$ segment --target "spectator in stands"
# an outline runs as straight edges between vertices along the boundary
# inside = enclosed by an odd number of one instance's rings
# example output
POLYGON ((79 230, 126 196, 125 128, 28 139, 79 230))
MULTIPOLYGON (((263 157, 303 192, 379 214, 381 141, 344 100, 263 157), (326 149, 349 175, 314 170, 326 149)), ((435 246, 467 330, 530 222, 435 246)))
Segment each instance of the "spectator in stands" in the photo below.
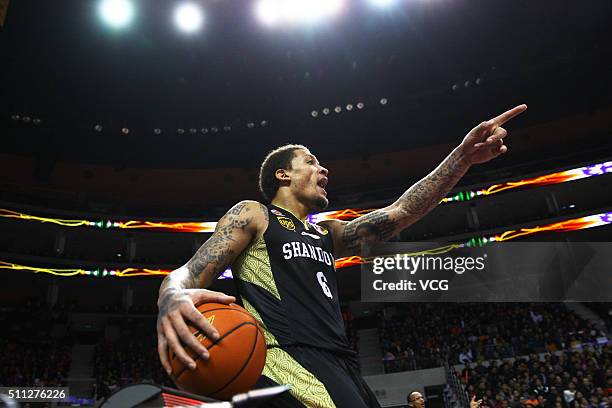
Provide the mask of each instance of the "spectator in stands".
POLYGON ((471 350, 470 350, 467 348, 459 354, 459 362, 465 364, 471 363, 473 360, 473 356, 471 350))
POLYGON ((407 398, 407 404, 409 408, 425 408, 425 399, 423 395, 419 392, 417 391, 413 391, 408 393, 407 398))
MULTIPOLYGON (((407 404, 409 408, 425 408, 425 404, 426 400, 424 396, 418 391, 412 391, 407 394, 407 404)), ((483 400, 476 400, 476 396, 473 396, 470 402, 470 408, 480 408, 483 403, 483 400)))
POLYGON ((572 402, 575 398, 576 390, 575 385, 572 381, 568 384, 568 388, 564 390, 563 395, 566 403, 568 404, 572 402))

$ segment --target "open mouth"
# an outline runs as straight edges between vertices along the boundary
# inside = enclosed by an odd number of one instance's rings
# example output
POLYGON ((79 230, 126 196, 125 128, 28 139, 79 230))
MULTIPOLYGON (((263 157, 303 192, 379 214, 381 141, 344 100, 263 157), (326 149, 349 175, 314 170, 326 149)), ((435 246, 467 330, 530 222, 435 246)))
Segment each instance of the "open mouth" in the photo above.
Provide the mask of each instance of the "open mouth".
POLYGON ((325 188, 328 182, 328 181, 327 177, 324 177, 320 179, 317 184, 320 189, 322 190, 323 194, 327 195, 325 188))

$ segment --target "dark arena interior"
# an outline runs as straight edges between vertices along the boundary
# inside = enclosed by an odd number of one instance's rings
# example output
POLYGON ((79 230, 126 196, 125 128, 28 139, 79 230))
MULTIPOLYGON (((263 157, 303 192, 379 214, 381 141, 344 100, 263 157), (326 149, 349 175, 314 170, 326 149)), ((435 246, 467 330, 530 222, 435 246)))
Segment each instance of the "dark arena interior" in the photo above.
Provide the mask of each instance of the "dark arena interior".
MULTIPOLYGON (((0 407, 97 406, 309 407, 512 408, 609 408, 612 400, 612 4, 609 0, 572 1, 484 0, 43 0, 0 0, 0 137, 0 407), (230 295, 252 315, 267 346, 264 370, 253 389, 289 384, 292 388, 275 397, 217 398, 185 391, 161 360, 191 346, 175 316, 211 300, 203 287, 230 295), (258 188, 262 161, 270 151, 286 144, 306 145, 290 152, 289 165, 273 164, 274 197, 264 198, 258 188), (156 398, 138 398, 135 384, 155 384, 156 398), (411 259, 438 265, 409 271, 411 259), (295 366, 310 377, 293 379, 295 366), (284 353, 292 363, 279 364, 278 353, 284 353), (260 266, 249 266, 258 253, 260 266)), ((212 349, 197 364, 224 364, 212 349)), ((204 319, 210 329, 218 320, 204 319)))

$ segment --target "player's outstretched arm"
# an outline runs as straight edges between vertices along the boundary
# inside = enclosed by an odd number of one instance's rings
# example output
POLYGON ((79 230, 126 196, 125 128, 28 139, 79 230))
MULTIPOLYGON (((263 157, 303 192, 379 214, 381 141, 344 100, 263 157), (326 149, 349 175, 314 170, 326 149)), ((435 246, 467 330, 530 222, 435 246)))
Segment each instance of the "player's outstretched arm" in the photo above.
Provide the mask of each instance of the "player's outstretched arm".
POLYGON ((372 212, 350 222, 334 221, 327 221, 323 224, 332 231, 337 256, 359 255, 362 243, 367 242, 385 241, 396 235, 401 231, 421 218, 439 204, 441 199, 445 197, 473 164, 484 163, 506 152, 507 148, 503 140, 507 135, 507 131, 501 126, 509 120, 518 115, 527 109, 527 105, 520 105, 490 120, 481 123, 470 131, 459 145, 432 172, 412 186, 398 199, 392 204, 384 208, 372 212))
POLYGON ((157 328, 158 340, 158 352, 162 365, 167 372, 171 372, 169 353, 170 348, 184 365, 195 368, 195 361, 187 354, 181 342, 206 359, 209 355, 207 350, 191 333, 185 321, 190 321, 212 339, 218 338, 219 334, 197 310, 196 305, 209 302, 215 302, 227 304, 235 301, 234 297, 205 289, 223 272, 250 243, 264 231, 267 226, 268 211, 266 207, 256 201, 242 201, 229 210, 219 221, 213 234, 186 264, 169 274, 162 283, 159 291, 157 328))

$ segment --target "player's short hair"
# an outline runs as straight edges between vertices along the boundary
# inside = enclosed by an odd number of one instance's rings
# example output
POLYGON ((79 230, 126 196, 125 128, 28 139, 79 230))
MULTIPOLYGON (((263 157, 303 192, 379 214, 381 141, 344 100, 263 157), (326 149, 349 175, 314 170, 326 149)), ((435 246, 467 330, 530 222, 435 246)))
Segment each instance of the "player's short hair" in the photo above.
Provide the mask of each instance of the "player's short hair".
POLYGON ((266 200, 271 202, 280 187, 280 182, 275 176, 276 170, 281 169, 291 170, 291 162, 295 155, 295 150, 301 149, 308 150, 308 148, 299 144, 288 144, 277 148, 268 153, 261 165, 259 176, 259 187, 260 191, 266 200))

